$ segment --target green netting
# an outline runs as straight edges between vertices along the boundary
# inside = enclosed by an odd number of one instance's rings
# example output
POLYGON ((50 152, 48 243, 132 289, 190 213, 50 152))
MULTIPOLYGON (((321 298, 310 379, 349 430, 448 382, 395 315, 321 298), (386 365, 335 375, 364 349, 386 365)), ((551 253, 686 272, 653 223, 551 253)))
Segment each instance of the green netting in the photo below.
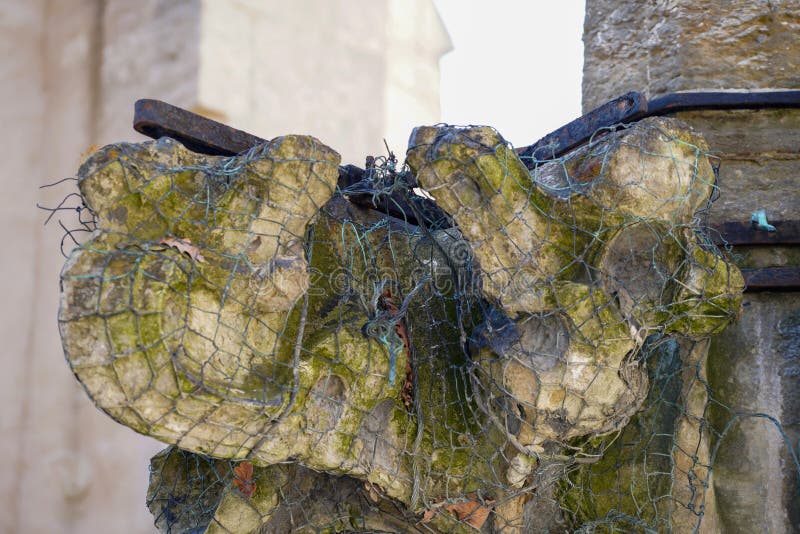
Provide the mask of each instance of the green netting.
MULTIPOLYGON (((99 408, 121 423, 171 445, 152 460, 148 505, 161 532, 690 532, 715 519, 712 470, 718 446, 744 416, 716 401, 706 379, 707 342, 739 313, 743 279, 704 233, 703 216, 717 191, 707 146, 684 125, 665 119, 649 119, 632 126, 601 132, 586 146, 555 160, 522 159, 496 131, 483 127, 418 127, 412 134, 405 166, 390 157, 370 157, 361 181, 342 184, 337 153, 310 136, 283 136, 230 159, 194 154, 171 139, 107 146, 91 156, 78 172, 83 229, 89 234, 70 254, 62 273, 61 334, 69 365, 99 408)), ((787 439, 790 469, 799 467, 787 439)))

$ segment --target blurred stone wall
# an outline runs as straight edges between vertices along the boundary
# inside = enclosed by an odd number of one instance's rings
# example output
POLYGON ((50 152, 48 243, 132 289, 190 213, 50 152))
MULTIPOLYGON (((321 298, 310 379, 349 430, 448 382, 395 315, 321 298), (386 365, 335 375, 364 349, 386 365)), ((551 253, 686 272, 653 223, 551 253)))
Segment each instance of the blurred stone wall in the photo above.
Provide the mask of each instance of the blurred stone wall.
POLYGON ((0 532, 153 532, 152 520, 144 505, 149 457, 163 446, 114 423, 91 404, 64 362, 56 326, 61 230, 55 220, 43 227, 46 215, 34 204, 55 205, 70 191, 70 184, 39 190, 40 186, 72 175, 91 146, 142 138, 131 129, 134 100, 155 97, 199 112, 266 138, 287 133, 310 133, 343 153, 345 162, 362 164, 365 154, 384 154, 383 137, 402 156, 411 126, 439 121, 439 57, 450 49, 450 41, 430 0, 299 0, 294 2, 248 0, 32 0, 25 2, 0 1, 0 137, 3 192, 0 219, 3 240, 0 321, 3 369, 0 375, 0 532))
MULTIPOLYGON (((630 90, 642 91, 650 99, 672 92, 694 90, 737 90, 800 89, 800 4, 795 0, 712 0, 705 2, 678 0, 643 3, 635 0, 587 0, 584 34, 585 55, 583 89, 583 105, 585 112, 630 90)), ((740 320, 711 341, 707 374, 716 401, 729 409, 709 409, 712 425, 725 426, 731 412, 768 414, 781 422, 784 435, 765 417, 745 417, 719 443, 712 479, 722 533, 768 532, 773 533, 800 532, 800 489, 789 447, 796 447, 800 436, 800 293, 746 293, 740 320)), ((763 208, 772 220, 800 220, 800 109, 699 111, 674 114, 703 133, 721 160, 719 183, 721 196, 711 209, 709 223, 730 221, 749 222, 751 212, 763 208)), ((799 247, 750 247, 736 249, 735 261, 743 268, 800 266, 799 247)))

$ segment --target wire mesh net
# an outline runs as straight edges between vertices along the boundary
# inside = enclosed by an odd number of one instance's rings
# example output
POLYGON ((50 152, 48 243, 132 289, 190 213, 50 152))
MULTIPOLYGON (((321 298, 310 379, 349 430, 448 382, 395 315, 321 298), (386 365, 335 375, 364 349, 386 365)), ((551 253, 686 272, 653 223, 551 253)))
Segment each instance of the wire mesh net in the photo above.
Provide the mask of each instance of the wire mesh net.
MULTIPOLYGON (((152 460, 148 505, 161 532, 682 532, 715 520, 712 471, 716 450, 744 415, 716 401, 705 371, 708 337, 722 330, 740 311, 742 276, 711 243, 702 220, 717 190, 710 155, 702 139, 672 120, 653 119, 599 133, 588 145, 558 159, 521 158, 494 129, 483 127, 421 127, 413 131, 405 166, 392 155, 368 158, 365 172, 343 181, 338 154, 311 136, 283 136, 230 159, 200 155, 167 138, 145 143, 108 145, 90 157, 78 171, 79 204, 55 209, 77 209, 86 238, 67 233, 76 244, 63 270, 59 323, 67 361, 93 401, 116 421, 171 445, 152 460)), ((756 413, 785 439, 790 468, 799 470, 795 452, 777 421, 756 413)))

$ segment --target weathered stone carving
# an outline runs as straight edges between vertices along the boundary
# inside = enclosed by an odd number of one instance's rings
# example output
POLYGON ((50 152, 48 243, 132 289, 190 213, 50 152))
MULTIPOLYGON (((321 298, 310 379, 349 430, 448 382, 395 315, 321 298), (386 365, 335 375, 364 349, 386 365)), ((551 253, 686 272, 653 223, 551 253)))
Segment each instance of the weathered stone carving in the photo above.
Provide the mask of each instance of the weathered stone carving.
MULTIPOLYGON (((714 180, 704 141, 679 122, 651 118, 529 172, 500 135, 490 128, 420 127, 413 132, 406 161, 417 180, 453 218, 458 228, 429 231, 348 204, 336 191, 338 154, 310 136, 286 136, 230 159, 201 156, 168 139, 134 145, 111 145, 94 154, 79 170, 81 192, 99 225, 91 240, 72 253, 62 273, 61 335, 69 364, 96 404, 120 423, 185 450, 222 459, 248 460, 260 469, 290 461, 318 471, 361 479, 436 529, 471 528, 446 506, 465 499, 492 510, 492 527, 510 532, 520 528, 525 495, 534 488, 537 461, 571 459, 559 449, 574 438, 600 435, 622 428, 648 395, 648 379, 638 354, 648 335, 674 333, 698 341, 722 329, 737 313, 743 285, 740 273, 706 244, 693 215, 709 200, 714 180)), ((279 493, 265 475, 253 497, 224 499, 214 528, 249 531, 267 522, 280 507, 279 493), (252 516, 258 519, 235 525, 230 518, 252 516)))

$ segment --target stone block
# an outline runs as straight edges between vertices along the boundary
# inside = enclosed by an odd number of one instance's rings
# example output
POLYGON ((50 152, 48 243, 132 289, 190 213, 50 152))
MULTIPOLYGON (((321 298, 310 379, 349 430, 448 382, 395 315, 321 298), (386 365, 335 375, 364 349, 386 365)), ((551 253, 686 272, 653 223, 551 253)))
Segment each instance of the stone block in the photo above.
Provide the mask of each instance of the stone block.
POLYGON ((714 0, 703 2, 680 0, 644 4, 636 0, 588 0, 583 38, 585 54, 583 88, 583 110, 589 110, 630 90, 642 91, 650 98, 681 90, 795 88, 800 86, 800 42, 795 37, 800 31, 800 6, 793 0, 773 2, 766 0, 714 0))

